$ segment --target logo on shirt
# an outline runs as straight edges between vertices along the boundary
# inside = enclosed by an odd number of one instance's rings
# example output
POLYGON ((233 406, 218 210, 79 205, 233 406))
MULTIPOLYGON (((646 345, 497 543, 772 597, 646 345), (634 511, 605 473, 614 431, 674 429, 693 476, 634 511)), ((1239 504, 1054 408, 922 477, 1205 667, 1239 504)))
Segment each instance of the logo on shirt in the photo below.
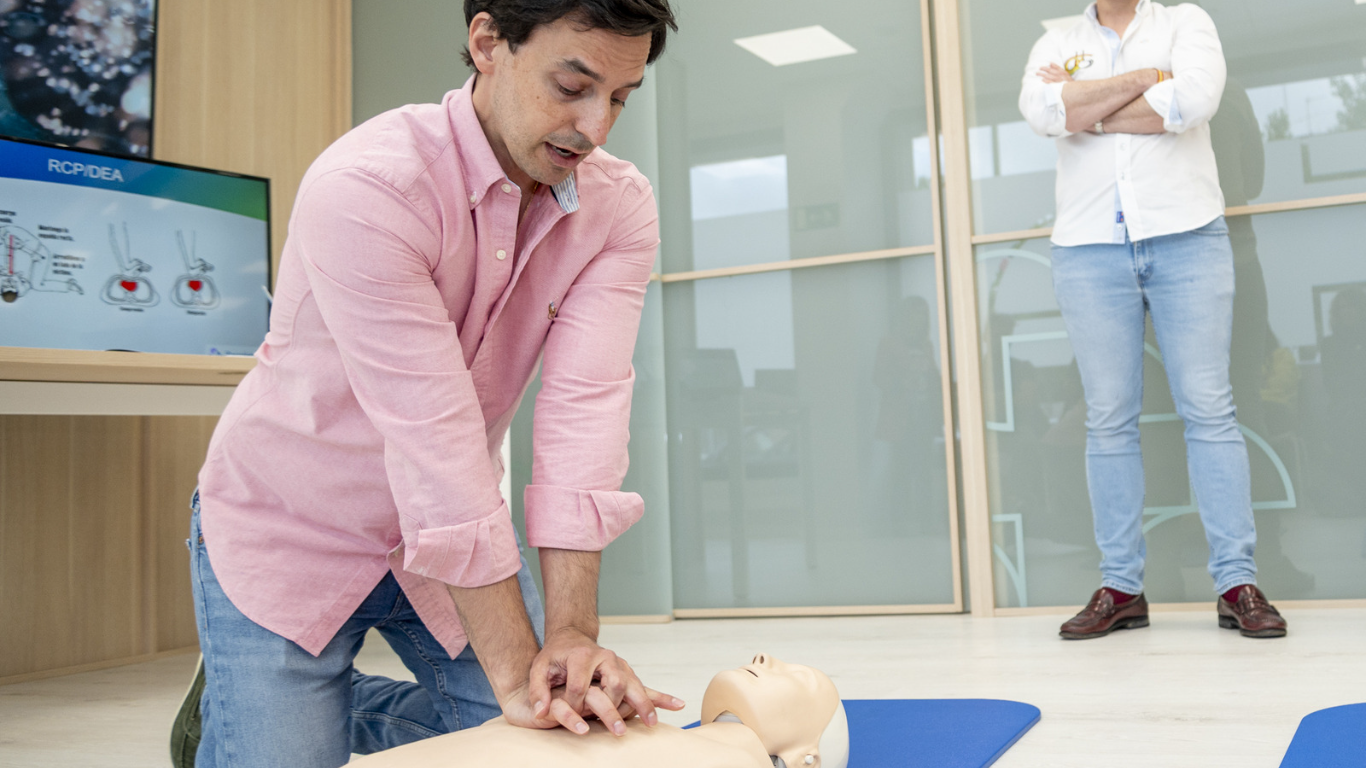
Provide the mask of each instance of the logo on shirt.
POLYGON ((1079 53, 1065 61, 1064 68, 1069 75, 1073 75, 1082 70, 1093 66, 1094 62, 1094 58, 1091 54, 1083 53, 1079 53))

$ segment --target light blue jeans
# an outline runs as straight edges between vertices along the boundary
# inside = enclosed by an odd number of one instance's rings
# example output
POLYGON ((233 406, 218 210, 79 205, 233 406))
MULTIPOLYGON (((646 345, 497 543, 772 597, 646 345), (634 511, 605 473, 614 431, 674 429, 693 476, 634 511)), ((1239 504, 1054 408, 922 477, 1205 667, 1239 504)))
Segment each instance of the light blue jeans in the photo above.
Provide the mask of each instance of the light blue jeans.
MULTIPOLYGON (((336 768, 347 763, 352 753, 367 754, 479 724, 501 713, 483 669, 469 646, 453 660, 423 624, 391 573, 385 576, 318 657, 250 620, 231 603, 216 579, 202 538, 196 493, 189 543, 196 618, 207 683, 201 702, 202 738, 196 758, 197 768, 336 768), (357 672, 352 664, 370 628, 376 628, 420 682, 402 682, 357 672)), ((543 638, 543 608, 524 557, 518 576, 525 605, 539 639, 543 638)))
POLYGON ((1052 248, 1054 288, 1080 370, 1087 406, 1087 473, 1097 543, 1101 553, 1102 585, 1131 594, 1142 592, 1146 551, 1142 528, 1145 489, 1138 418, 1142 407, 1145 311, 1150 312, 1177 412, 1184 422, 1189 474, 1210 551, 1209 570, 1219 594, 1242 584, 1255 584, 1255 529, 1251 506, 1249 461, 1245 441, 1236 420, 1229 375, 1234 289, 1233 253, 1223 216, 1194 231, 1135 242, 1052 248))

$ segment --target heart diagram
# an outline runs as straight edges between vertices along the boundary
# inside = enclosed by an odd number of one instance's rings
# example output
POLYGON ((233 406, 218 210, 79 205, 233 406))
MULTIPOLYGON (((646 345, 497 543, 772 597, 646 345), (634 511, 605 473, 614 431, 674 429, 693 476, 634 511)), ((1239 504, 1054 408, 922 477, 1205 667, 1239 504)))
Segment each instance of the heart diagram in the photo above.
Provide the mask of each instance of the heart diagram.
POLYGON ((121 244, 118 238, 118 230, 113 224, 109 224, 109 239, 111 248, 120 267, 120 272, 110 277, 101 291, 101 298, 105 303, 117 306, 135 308, 145 308, 157 305, 160 299, 159 294, 145 274, 153 269, 145 262, 132 256, 126 221, 122 228, 123 239, 121 244))
POLYGON ((188 243, 184 231, 177 231, 176 236, 179 249, 187 271, 178 278, 171 294, 171 302, 182 308, 205 310, 217 307, 221 300, 221 296, 214 282, 207 274, 213 270, 215 266, 196 256, 197 233, 191 231, 188 243))

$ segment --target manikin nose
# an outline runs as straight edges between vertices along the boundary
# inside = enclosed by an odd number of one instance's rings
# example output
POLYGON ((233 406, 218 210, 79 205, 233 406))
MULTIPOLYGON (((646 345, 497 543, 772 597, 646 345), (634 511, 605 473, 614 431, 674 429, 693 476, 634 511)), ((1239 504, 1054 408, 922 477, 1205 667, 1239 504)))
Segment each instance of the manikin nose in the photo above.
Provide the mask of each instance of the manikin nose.
POLYGON ((753 659, 752 663, 759 665, 764 665, 768 662, 768 657, 762 653, 758 653, 753 659))

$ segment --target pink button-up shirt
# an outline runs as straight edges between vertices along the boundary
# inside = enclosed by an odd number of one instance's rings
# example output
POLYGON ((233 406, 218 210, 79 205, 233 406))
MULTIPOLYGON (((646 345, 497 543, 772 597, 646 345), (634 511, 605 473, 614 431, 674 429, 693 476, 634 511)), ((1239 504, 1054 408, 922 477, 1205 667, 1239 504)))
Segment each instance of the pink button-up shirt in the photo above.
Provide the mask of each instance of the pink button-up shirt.
POLYGON ((598 149, 582 160, 573 177, 581 210, 567 214, 548 188, 535 195, 518 232, 519 189, 507 180, 482 130, 471 101, 472 81, 437 105, 416 105, 386 113, 353 130, 322 154, 302 180, 280 266, 269 333, 218 425, 200 476, 201 526, 218 580, 231 601, 250 619, 318 654, 390 569, 419 614, 452 657, 467 644, 446 584, 471 588, 515 575, 520 563, 510 512, 499 491, 502 440, 540 360, 543 386, 535 407, 532 482, 524 493, 529 545, 596 552, 642 516, 643 500, 618 490, 626 472, 633 347, 658 242, 657 210, 650 184, 633 166, 598 149))

